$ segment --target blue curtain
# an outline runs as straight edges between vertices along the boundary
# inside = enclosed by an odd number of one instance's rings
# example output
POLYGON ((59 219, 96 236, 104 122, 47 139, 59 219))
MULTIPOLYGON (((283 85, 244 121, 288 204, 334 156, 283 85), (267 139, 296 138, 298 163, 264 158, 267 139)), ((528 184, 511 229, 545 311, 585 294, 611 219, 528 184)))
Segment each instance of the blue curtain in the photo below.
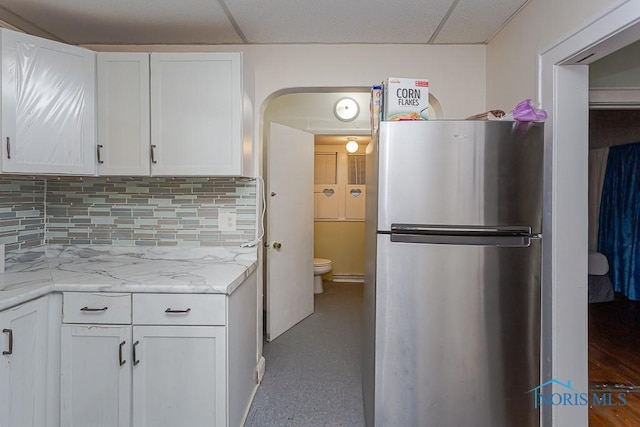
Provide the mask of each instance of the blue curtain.
POLYGON ((613 283, 615 291, 622 293, 632 300, 640 300, 640 143, 612 146, 609 151, 607 165, 603 187, 600 211, 598 250, 606 256, 610 265, 610 277, 613 283))

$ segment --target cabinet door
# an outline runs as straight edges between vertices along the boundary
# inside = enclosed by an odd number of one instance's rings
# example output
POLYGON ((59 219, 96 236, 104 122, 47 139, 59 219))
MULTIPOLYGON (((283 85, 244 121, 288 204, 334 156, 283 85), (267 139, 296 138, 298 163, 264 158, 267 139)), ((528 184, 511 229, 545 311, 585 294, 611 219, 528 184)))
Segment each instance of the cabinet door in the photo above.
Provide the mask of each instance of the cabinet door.
POLYGON ((345 185, 345 218, 353 220, 365 220, 365 203, 366 185, 345 185))
POLYGON ((61 425, 67 427, 83 427, 87 426, 104 427, 126 427, 131 425, 131 377, 132 373, 131 342, 131 326, 63 325, 61 335, 61 425))
POLYGON ((97 53, 97 91, 98 143, 98 173, 105 175, 150 175, 150 151, 149 72, 149 53, 97 53))
POLYGON ((2 171, 8 172, 78 174, 95 174, 95 53, 89 50, 7 30, 2 31, 2 171))
POLYGON ((322 185, 314 185, 314 219, 339 219, 340 215, 340 202, 343 191, 343 186, 324 184, 322 185))
POLYGON ((151 53, 151 131, 152 157, 151 174, 156 175, 240 175, 242 171, 242 132, 243 104, 241 55, 237 53, 151 53))
POLYGON ((46 375, 47 355, 46 351, 47 335, 47 301, 46 297, 0 312, 0 350, 0 426, 18 426, 22 427, 41 426, 45 424, 46 399, 46 375))
POLYGON ((211 326, 133 326, 134 353, 138 363, 134 366, 133 385, 133 425, 137 427, 190 426, 226 426, 226 386, 225 327, 211 326))

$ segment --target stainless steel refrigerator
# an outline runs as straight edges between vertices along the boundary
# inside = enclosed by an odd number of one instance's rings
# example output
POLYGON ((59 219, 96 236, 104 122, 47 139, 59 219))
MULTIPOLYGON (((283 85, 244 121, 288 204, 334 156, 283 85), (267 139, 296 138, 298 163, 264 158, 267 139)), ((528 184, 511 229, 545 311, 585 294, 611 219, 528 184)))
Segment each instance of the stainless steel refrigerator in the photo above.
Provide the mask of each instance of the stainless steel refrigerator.
POLYGON ((502 121, 408 121, 383 123, 367 148, 365 316, 363 391, 367 426, 475 426, 539 426, 539 415, 529 391, 540 384, 540 310, 543 141, 543 124, 502 121))

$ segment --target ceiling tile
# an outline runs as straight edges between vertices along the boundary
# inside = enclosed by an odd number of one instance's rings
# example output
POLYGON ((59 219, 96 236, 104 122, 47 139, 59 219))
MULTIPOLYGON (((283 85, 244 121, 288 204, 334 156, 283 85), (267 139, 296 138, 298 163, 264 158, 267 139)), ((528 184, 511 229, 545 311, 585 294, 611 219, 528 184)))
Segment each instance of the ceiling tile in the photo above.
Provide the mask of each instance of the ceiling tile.
POLYGON ((226 0, 227 7, 249 43, 427 43, 449 8, 453 0, 426 1, 422 0, 396 0, 392 2, 385 0, 327 0, 317 1, 285 0, 272 0, 261 2, 258 8, 255 0, 226 0))
POLYGON ((461 44, 474 43, 486 43, 519 9, 529 0, 460 0, 435 38, 432 43, 461 44))
POLYGON ((76 44, 206 44, 335 43, 453 43, 466 44, 487 42, 527 0, 393 0, 324 0, 320 1, 300 0, 23 0, 0 0, 0 19, 27 32, 76 44))
POLYGON ((205 43, 218 44, 243 42, 232 26, 220 4, 213 0, 32 0, 2 0, 0 18, 12 23, 10 12, 66 42, 76 44, 87 44, 91 43, 112 44, 126 43, 137 44, 168 44, 205 43))

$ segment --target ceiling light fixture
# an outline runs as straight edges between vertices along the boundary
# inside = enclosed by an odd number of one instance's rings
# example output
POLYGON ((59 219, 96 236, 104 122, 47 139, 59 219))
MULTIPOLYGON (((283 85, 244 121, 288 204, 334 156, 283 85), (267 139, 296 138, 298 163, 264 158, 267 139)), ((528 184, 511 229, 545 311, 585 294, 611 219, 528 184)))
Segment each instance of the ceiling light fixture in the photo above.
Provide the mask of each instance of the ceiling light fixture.
POLYGON ((352 153, 358 152, 359 146, 355 138, 349 138, 346 144, 346 148, 347 152, 352 153))
POLYGON ((334 114, 339 120, 347 122, 355 120, 359 114, 359 104, 352 98, 346 97, 338 100, 334 107, 334 114))

